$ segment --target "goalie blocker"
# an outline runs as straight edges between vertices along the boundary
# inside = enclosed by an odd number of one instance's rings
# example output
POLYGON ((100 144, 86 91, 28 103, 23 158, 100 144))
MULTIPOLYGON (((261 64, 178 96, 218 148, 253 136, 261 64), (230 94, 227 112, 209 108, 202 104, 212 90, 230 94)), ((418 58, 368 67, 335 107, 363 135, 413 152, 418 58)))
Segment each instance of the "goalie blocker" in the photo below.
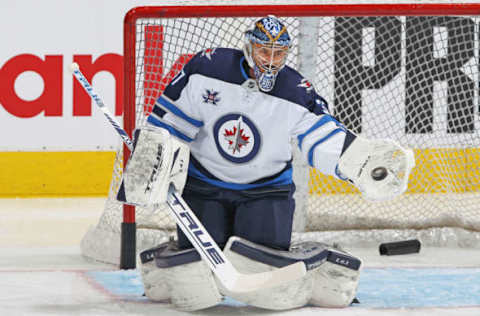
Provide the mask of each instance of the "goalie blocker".
POLYGON ((358 283, 361 260, 343 251, 318 242, 304 242, 292 246, 290 251, 281 251, 262 246, 238 237, 231 237, 225 248, 225 254, 232 261, 236 268, 245 273, 261 272, 270 271, 302 260, 307 267, 307 275, 297 280, 275 287, 247 293, 238 293, 229 291, 223 287, 200 257, 195 249, 178 250, 176 242, 171 241, 145 251, 141 253, 141 270, 146 296, 155 301, 164 301, 169 300, 178 309, 192 311, 211 307, 221 302, 223 294, 250 305, 268 309, 281 310, 299 307, 309 304, 322 307, 346 307, 354 300, 358 283))
POLYGON ((134 133, 134 148, 123 175, 123 179, 117 195, 117 199, 124 203, 146 207, 166 202, 170 183, 174 186, 177 192, 181 194, 185 185, 186 181, 189 158, 189 147, 175 137, 170 136, 169 132, 165 129, 152 126, 148 126, 141 129, 136 129, 134 133))

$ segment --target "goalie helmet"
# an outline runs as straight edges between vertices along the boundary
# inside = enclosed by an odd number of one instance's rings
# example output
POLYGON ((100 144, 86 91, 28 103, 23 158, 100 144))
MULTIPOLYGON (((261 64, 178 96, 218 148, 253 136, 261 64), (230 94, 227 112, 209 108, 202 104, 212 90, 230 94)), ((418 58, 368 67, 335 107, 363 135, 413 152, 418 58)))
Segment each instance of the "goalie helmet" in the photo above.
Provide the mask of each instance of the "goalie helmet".
POLYGON ((275 16, 270 15, 255 22, 254 28, 245 32, 244 54, 249 66, 254 70, 255 78, 261 91, 269 92, 273 89, 278 72, 284 67, 291 44, 291 40, 285 25, 275 16))

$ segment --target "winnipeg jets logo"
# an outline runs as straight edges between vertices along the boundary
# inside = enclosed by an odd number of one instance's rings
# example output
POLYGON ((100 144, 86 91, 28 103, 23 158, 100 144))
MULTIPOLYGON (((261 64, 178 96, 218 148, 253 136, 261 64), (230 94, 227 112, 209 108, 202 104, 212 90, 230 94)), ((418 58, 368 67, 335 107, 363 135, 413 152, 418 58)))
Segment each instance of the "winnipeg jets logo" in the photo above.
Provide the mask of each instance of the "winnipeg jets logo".
POLYGON ((272 37, 276 37, 281 30, 282 30, 282 26, 275 20, 269 17, 268 17, 263 20, 263 24, 265 28, 272 36, 272 37))
POLYGON ((221 117, 215 122, 213 131, 216 145, 219 153, 223 158, 235 163, 244 163, 249 161, 256 156, 260 148, 261 142, 261 138, 257 128, 249 118, 242 114, 228 114, 221 117))
POLYGON ((233 130, 225 129, 225 131, 224 136, 227 141, 229 145, 229 147, 228 148, 232 150, 232 154, 235 154, 235 152, 240 152, 242 147, 248 144, 250 142, 248 141, 250 137, 245 135, 244 132, 244 128, 242 128, 242 117, 240 116, 237 122, 237 126, 233 126, 233 130))
POLYGON ((216 48, 207 48, 209 49, 205 49, 200 56, 205 57, 209 60, 211 60, 212 56, 215 52, 216 48))
POLYGON ((218 103, 221 99, 218 96, 219 92, 214 91, 212 90, 206 89, 206 93, 202 95, 204 104, 205 103, 210 103, 214 105, 217 105, 217 101, 218 103))
POLYGON ((313 85, 310 81, 305 78, 303 78, 300 83, 300 84, 297 85, 297 87, 301 87, 306 89, 307 93, 311 92, 313 89, 314 88, 313 85))

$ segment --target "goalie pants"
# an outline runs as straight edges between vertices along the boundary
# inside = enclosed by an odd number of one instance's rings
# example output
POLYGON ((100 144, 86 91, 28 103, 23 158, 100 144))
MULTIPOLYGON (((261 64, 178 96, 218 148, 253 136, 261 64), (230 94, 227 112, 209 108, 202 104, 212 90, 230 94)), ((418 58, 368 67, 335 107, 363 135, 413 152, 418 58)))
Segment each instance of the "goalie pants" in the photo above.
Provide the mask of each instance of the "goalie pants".
MULTIPOLYGON (((275 249, 288 250, 290 245, 295 204, 293 197, 295 189, 294 184, 278 187, 266 187, 239 191, 220 188, 189 176, 182 195, 184 199, 220 247, 222 249, 232 235, 275 249)), ((193 247, 181 230, 177 225, 178 244, 179 248, 184 249, 193 247)))

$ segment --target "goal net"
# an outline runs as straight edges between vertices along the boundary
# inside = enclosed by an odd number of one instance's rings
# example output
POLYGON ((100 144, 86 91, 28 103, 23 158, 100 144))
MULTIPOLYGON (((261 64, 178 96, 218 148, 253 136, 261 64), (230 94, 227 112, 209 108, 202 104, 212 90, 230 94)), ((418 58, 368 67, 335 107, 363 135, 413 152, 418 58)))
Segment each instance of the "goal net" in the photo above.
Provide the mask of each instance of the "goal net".
MULTIPOLYGON (((331 113, 354 132, 369 138, 392 138, 404 146, 414 149, 417 164, 410 177, 408 191, 394 200, 374 203, 365 201, 352 185, 321 174, 299 159, 294 159, 294 179, 298 188, 294 240, 318 240, 349 245, 372 246, 381 242, 417 238, 425 244, 445 246, 480 247, 480 165, 479 78, 479 20, 480 5, 421 4, 359 5, 296 5, 143 7, 132 10, 126 16, 124 30, 125 79, 124 126, 129 133, 137 126, 143 125, 155 102, 166 86, 196 52, 217 47, 243 48, 243 31, 250 28, 259 17, 273 13, 284 21, 293 40, 293 47, 286 63, 307 77, 318 93, 328 101, 331 113)), ((117 154, 109 196, 99 222, 88 231, 81 244, 82 253, 97 260, 118 264, 120 255, 120 226, 125 217, 135 218, 137 229, 137 251, 154 246, 174 235, 175 223, 164 210, 124 208, 115 198, 122 172, 124 155, 122 146, 117 154)))

